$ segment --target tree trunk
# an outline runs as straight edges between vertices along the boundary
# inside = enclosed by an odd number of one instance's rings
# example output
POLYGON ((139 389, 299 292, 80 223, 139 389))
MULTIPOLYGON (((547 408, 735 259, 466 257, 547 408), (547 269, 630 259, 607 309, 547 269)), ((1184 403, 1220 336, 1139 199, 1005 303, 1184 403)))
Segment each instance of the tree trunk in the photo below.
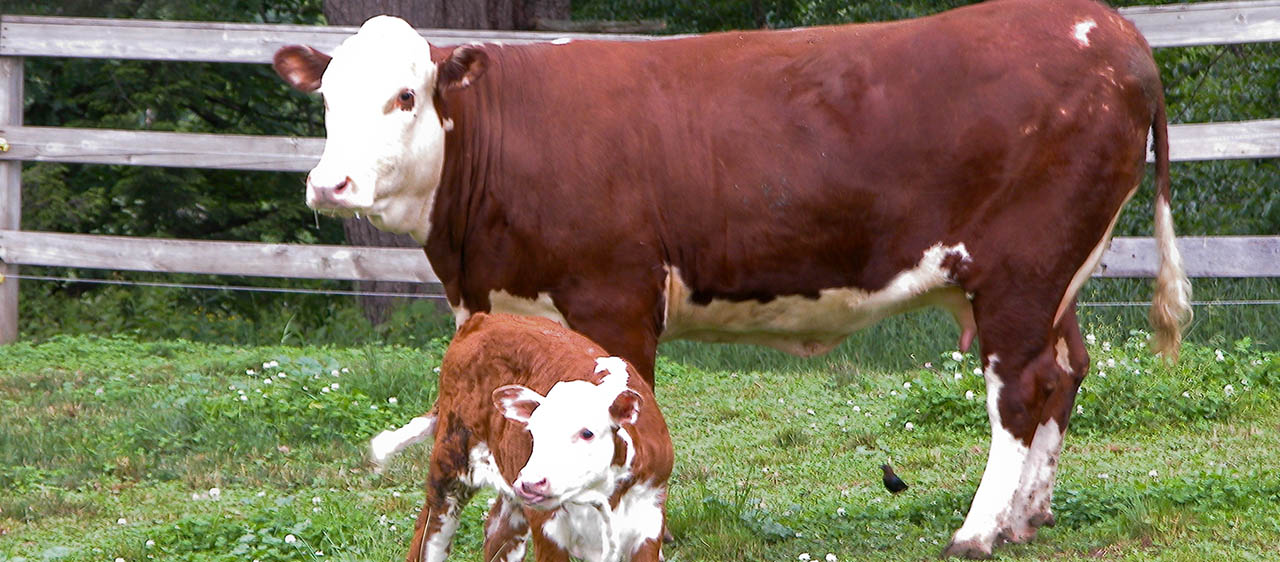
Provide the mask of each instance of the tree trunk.
MULTIPOLYGON (((568 19, 570 14, 570 0, 324 0, 324 13, 330 25, 357 26, 373 16, 387 14, 401 17, 416 28, 498 29, 505 30, 533 29, 538 19, 568 19)), ((372 226, 366 219, 344 219, 344 230, 348 244, 353 246, 420 247, 411 237, 381 231, 372 226)), ((360 296, 359 300, 367 320, 376 325, 385 322, 401 299, 382 296, 360 296)), ((426 293, 426 287, 420 284, 399 282, 361 282, 356 283, 360 292, 397 293, 426 293)))

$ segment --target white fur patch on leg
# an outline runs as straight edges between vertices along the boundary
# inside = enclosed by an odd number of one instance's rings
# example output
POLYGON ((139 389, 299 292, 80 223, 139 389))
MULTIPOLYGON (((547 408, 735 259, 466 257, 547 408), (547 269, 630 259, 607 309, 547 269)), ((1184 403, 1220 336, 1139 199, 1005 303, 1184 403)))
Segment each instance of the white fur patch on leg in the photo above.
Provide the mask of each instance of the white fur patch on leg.
POLYGON ((425 440, 433 435, 437 419, 434 413, 417 417, 400 428, 381 432, 370 441, 370 453, 374 466, 375 473, 380 473, 385 467, 390 458, 405 448, 415 443, 425 440))
POLYGON ((450 497, 446 499, 446 510, 439 515, 441 526, 438 532, 426 540, 422 552, 422 562, 442 562, 446 560, 453 537, 460 523, 459 518, 460 507, 457 498, 450 497))
POLYGON ((992 429, 992 436, 987 465, 965 521, 953 537, 952 546, 967 544, 963 555, 975 556, 981 554, 989 555, 999 534, 1008 527, 1012 519, 1012 505, 1020 483, 1028 455, 1028 449, 1002 425, 998 404, 1003 384, 995 373, 997 358, 992 356, 985 374, 987 387, 987 406, 992 429))

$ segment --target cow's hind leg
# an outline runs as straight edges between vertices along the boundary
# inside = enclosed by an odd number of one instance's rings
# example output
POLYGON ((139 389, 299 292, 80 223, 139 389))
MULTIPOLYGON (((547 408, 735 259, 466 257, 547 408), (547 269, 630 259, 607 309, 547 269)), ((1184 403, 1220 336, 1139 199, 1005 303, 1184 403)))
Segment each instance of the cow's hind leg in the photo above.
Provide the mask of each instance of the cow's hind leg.
POLYGON ((1033 538, 1038 527, 1054 523, 1049 505, 1064 433, 1077 389, 1087 370, 1088 360, 1072 308, 1054 326, 1052 310, 1015 310, 1005 305, 983 308, 981 301, 975 301, 987 389, 987 407, 993 431, 987 466, 964 523, 956 533, 943 555, 976 558, 989 558, 995 545, 1002 541, 1024 542, 1033 538))

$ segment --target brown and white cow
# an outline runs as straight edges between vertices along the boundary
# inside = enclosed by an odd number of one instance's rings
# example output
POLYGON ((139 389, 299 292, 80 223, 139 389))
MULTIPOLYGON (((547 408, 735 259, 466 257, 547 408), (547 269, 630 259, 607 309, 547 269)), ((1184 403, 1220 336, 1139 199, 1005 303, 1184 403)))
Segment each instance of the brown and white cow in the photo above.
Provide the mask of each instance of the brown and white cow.
POLYGON ((425 504, 419 514, 408 561, 444 561, 463 506, 479 487, 490 487, 500 493, 487 518, 484 561, 521 561, 527 536, 533 535, 535 560, 567 560, 569 556, 591 561, 660 561, 667 483, 673 464, 673 450, 668 431, 648 383, 622 358, 607 355, 602 346, 545 318, 477 313, 462 325, 446 353, 440 369, 439 394, 432 417, 417 418, 399 430, 379 435, 372 443, 375 460, 381 462, 407 442, 434 433, 425 504))
POLYGON ((923 305, 939 305, 955 315, 962 349, 979 337, 993 437, 986 470, 967 517, 945 552, 986 557, 999 540, 1026 541, 1054 518, 1049 507, 1062 439, 1088 360, 1075 317, 1075 295, 1097 265, 1122 207, 1140 185, 1150 130, 1155 154, 1155 231, 1162 260, 1151 315, 1155 350, 1174 357, 1190 312, 1189 289, 1173 239, 1163 87, 1148 45, 1133 25, 1111 9, 1088 0, 999 0, 910 21, 775 31, 743 31, 647 42, 556 41, 549 44, 432 47, 401 20, 375 17, 329 56, 307 47, 289 46, 276 53, 275 70, 294 87, 325 96, 328 137, 325 152, 307 180, 307 205, 338 215, 365 215, 382 229, 409 233, 422 243, 460 323, 477 310, 545 316, 576 329, 632 363, 651 383, 656 343, 670 338, 757 343, 804 355, 826 352, 852 332, 892 314, 923 305))

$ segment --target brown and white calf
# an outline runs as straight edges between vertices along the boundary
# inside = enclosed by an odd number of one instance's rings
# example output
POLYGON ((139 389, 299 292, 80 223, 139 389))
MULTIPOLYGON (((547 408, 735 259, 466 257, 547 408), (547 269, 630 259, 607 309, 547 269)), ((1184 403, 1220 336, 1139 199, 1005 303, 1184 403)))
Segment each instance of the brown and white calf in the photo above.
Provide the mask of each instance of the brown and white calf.
POLYGON ((668 431, 649 384, 622 358, 609 356, 600 345, 547 319, 480 313, 464 323, 446 353, 440 369, 439 397, 434 410, 434 428, 430 416, 415 419, 399 430, 382 434, 373 441, 375 461, 384 461, 389 452, 434 431, 425 504, 419 515, 408 557, 409 562, 445 560, 463 506, 477 489, 488 486, 499 493, 485 526, 484 561, 524 561, 525 540, 532 534, 536 561, 565 560, 570 556, 590 561, 660 561, 667 485, 674 453, 668 431))
POLYGON ((946 553, 985 558, 1001 540, 1026 541, 1054 518, 1050 506, 1063 437, 1089 362, 1074 310, 1077 294, 1100 260, 1122 208, 1140 186, 1150 133, 1154 155, 1155 231, 1161 262, 1152 311, 1155 350, 1174 356, 1190 313, 1189 288, 1174 241, 1166 112, 1159 72, 1147 43, 1132 23, 1104 5, 1088 0, 997 0, 908 21, 775 31, 743 31, 643 42, 574 41, 524 45, 432 46, 400 19, 374 17, 330 56, 302 45, 282 48, 274 67, 295 88, 323 93, 326 106, 327 147, 307 181, 307 205, 323 212, 365 216, 385 230, 409 233, 421 242, 460 322, 476 311, 510 312, 555 318, 629 361, 651 382, 658 341, 676 339, 762 344, 805 356, 829 350, 853 332, 895 313, 922 306, 941 306, 955 315, 961 349, 979 340, 986 378, 991 439, 986 472, 946 553))

